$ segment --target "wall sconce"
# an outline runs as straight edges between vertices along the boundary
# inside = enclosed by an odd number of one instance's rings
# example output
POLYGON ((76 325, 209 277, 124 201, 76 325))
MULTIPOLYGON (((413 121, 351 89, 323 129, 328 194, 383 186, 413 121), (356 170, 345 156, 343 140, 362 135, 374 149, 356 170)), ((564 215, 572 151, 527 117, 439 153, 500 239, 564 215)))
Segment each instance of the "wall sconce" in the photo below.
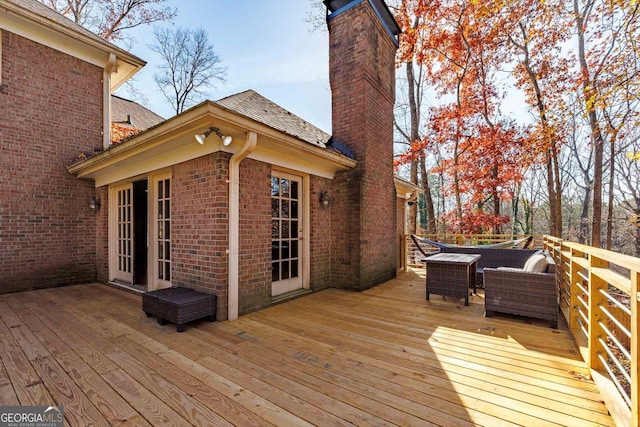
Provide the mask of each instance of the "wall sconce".
POLYGON ((322 206, 326 208, 329 206, 330 199, 328 194, 326 190, 323 190, 320 194, 319 200, 322 206))
POLYGON ((94 211, 99 209, 101 205, 100 199, 95 197, 92 197, 89 203, 89 206, 91 210, 95 210, 94 211))
POLYGON ((210 127, 208 130, 201 134, 195 135, 195 139, 199 144, 203 145, 205 140, 211 133, 215 133, 222 141, 223 145, 226 146, 230 145, 232 141, 232 137, 223 135, 217 127, 210 127))

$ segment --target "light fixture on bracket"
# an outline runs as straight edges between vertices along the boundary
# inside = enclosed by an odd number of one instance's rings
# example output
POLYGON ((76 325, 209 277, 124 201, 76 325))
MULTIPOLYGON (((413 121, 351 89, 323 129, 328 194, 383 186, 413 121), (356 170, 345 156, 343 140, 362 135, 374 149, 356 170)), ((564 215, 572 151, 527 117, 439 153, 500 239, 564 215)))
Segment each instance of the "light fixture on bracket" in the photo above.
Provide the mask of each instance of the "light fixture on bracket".
POLYGON ((100 199, 96 197, 92 197, 90 200, 89 204, 89 208, 94 211, 98 210, 100 208, 101 204, 100 199))
POLYGON ((195 135, 195 139, 199 144, 203 145, 205 140, 211 133, 215 133, 222 141, 223 145, 226 146, 230 145, 232 141, 232 136, 226 136, 220 132, 219 128, 215 127, 210 127, 208 130, 201 134, 195 135))
POLYGON ((328 193, 327 190, 323 190, 320 194, 319 200, 321 204, 324 208, 327 208, 328 207, 330 202, 330 198, 328 193))

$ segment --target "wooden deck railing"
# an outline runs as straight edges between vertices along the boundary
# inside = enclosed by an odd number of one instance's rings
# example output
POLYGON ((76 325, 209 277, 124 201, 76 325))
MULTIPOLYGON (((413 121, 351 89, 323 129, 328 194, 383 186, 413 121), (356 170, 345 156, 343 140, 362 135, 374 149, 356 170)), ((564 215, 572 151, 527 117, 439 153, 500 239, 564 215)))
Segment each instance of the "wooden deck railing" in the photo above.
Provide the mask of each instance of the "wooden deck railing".
POLYGON ((617 425, 640 425, 639 403, 640 395, 640 366, 638 360, 640 355, 638 346, 640 297, 640 258, 633 257, 552 237, 544 236, 544 246, 553 256, 559 267, 557 282, 560 293, 560 308, 590 370, 592 377, 605 397, 606 404, 617 425))
MULTIPOLYGON (((549 236, 534 236, 533 247, 548 250, 558 264, 557 277, 560 308, 582 356, 587 363, 592 377, 602 392, 608 409, 618 426, 640 426, 640 350, 639 346, 640 322, 640 258, 633 257, 549 236)), ((420 235, 431 240, 461 245, 474 244, 489 244, 510 239, 517 239, 528 236, 518 235, 479 235, 441 234, 437 235, 420 235)), ((417 252, 409 235, 403 235, 401 239, 401 258, 405 267, 423 265, 420 260, 423 256, 417 252)))
MULTIPOLYGON (((515 240, 529 237, 529 235, 519 234, 421 234, 417 236, 443 243, 461 245, 486 245, 505 241, 506 240, 515 240)), ((425 266, 421 262, 422 254, 417 251, 409 235, 402 235, 400 245, 400 256, 401 268, 405 269, 410 266, 425 266)), ((543 235, 534 235, 531 247, 541 249, 543 246, 543 235)), ((437 252, 437 248, 433 247, 434 252, 437 252)))

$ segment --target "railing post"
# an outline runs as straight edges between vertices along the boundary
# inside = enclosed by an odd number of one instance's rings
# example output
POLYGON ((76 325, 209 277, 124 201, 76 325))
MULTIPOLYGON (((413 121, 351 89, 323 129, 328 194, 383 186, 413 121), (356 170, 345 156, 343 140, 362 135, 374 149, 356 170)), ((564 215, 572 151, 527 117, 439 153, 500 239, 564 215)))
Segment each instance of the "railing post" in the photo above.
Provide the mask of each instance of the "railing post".
POLYGON ((631 339, 631 345, 630 349, 632 357, 631 360, 631 399, 632 405, 631 409, 632 419, 631 425, 640 426, 640 360, 640 345, 638 336, 640 332, 640 271, 631 272, 631 288, 630 297, 631 319, 630 323, 631 339))
POLYGON ((588 317, 589 321, 588 330, 588 369, 602 372, 604 368, 598 357, 598 353, 602 351, 598 338, 602 335, 602 331, 599 325, 601 318, 600 310, 598 306, 604 303, 604 298, 599 290, 606 288, 607 283, 592 272, 594 268, 608 268, 608 262, 589 252, 589 290, 589 310, 588 317))
POLYGON ((408 256, 409 252, 407 247, 408 243, 407 235, 402 233, 401 238, 401 258, 403 261, 403 267, 404 271, 407 271, 408 267, 408 256))
POLYGON ((570 248, 569 271, 569 297, 568 318, 567 318, 569 330, 575 333, 576 330, 579 326, 576 319, 579 294, 579 289, 576 285, 581 278, 579 274, 581 266, 574 262, 574 258, 578 256, 573 248, 570 248))

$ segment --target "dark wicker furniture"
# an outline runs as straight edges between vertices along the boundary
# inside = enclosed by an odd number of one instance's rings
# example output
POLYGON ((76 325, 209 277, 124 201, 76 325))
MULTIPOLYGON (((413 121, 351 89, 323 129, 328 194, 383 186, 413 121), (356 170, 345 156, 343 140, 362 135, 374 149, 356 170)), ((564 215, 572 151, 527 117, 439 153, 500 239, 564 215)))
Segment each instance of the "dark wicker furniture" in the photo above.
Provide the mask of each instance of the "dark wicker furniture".
POLYGON ((547 255, 547 271, 543 273, 527 272, 515 269, 502 269, 484 268, 485 310, 487 317, 492 317, 494 312, 498 312, 549 320, 551 328, 557 328, 559 306, 555 275, 555 264, 552 258, 547 255))
POLYGON ((482 286, 483 282, 483 272, 485 268, 509 267, 522 268, 530 256, 537 252, 536 250, 520 249, 487 248, 487 247, 478 246, 476 247, 445 247, 440 249, 441 253, 453 253, 478 254, 482 256, 477 263, 477 279, 478 285, 482 286))
POLYGON ((469 306, 469 289, 472 285, 475 293, 476 283, 476 264, 481 255, 474 254, 454 254, 441 253, 422 259, 426 264, 426 299, 429 300, 431 293, 465 299, 465 306, 469 306))
POLYGON ((210 321, 215 321, 216 317, 216 296, 210 294, 199 292, 189 288, 176 287, 172 287, 144 293, 142 297, 142 307, 147 316, 157 315, 159 325, 171 322, 177 324, 177 332, 183 332, 185 329, 185 323, 199 319, 206 318, 210 321))

